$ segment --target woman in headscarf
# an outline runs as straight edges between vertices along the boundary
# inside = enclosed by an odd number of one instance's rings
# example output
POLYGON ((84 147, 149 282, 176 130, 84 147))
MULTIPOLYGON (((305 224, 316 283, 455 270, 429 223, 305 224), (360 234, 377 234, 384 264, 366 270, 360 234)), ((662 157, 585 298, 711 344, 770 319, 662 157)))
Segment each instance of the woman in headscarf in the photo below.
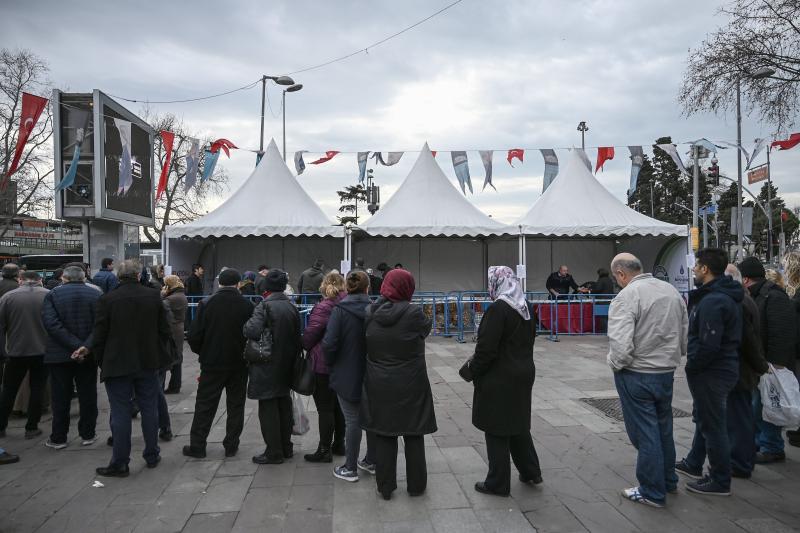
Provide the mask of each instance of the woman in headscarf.
POLYGON ((163 278, 164 283, 161 294, 164 303, 171 313, 171 320, 170 325, 177 352, 178 358, 170 369, 170 379, 164 394, 176 394, 180 392, 182 381, 182 368, 184 336, 184 322, 188 306, 188 302, 183 284, 178 276, 170 275, 163 278))
POLYGON ((243 296, 253 296, 257 295, 255 286, 256 274, 251 271, 246 271, 243 276, 242 280, 238 283, 238 288, 240 292, 243 296))
POLYGON ((395 269, 387 273, 381 285, 379 300, 367 308, 366 325, 367 358, 361 409, 362 428, 374 435, 376 458, 376 478, 378 491, 387 501, 397 486, 396 476, 398 437, 403 436, 406 462, 407 490, 411 496, 421 495, 426 489, 427 475, 423 436, 437 431, 431 388, 427 374, 425 355, 425 339, 431 331, 431 323, 420 306, 410 303, 416 286, 410 271, 395 269))
POLYGON ((532 388, 535 375, 533 356, 535 325, 532 309, 526 300, 519 280, 511 269, 505 266, 491 266, 488 271, 488 292, 493 302, 486 311, 479 327, 475 354, 461 369, 460 374, 468 381, 474 380, 473 424, 485 433, 489 470, 486 480, 475 484, 476 491, 487 494, 506 496, 510 494, 510 455, 519 472, 520 482, 537 484, 542 482, 540 466, 530 433, 532 388))

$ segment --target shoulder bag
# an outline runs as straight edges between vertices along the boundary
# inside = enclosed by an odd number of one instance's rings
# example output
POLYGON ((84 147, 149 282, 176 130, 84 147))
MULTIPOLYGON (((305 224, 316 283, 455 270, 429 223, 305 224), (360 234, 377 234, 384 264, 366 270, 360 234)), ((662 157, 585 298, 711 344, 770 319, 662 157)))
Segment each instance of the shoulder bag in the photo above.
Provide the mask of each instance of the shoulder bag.
POLYGON ((269 362, 272 358, 273 344, 273 339, 270 320, 269 306, 264 302, 265 316, 265 324, 260 335, 259 339, 255 340, 251 339, 247 339, 243 354, 245 361, 252 364, 260 364, 269 362))

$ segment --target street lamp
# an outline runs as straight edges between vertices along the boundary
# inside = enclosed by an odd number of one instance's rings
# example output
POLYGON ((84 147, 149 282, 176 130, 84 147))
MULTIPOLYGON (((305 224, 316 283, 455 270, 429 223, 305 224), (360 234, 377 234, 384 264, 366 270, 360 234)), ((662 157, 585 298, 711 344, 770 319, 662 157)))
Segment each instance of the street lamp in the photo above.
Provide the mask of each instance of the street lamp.
POLYGON ((264 148, 264 120, 265 110, 266 88, 267 80, 272 80, 278 85, 290 86, 294 84, 294 80, 288 76, 272 76, 262 75, 262 91, 261 114, 260 145, 259 154, 263 154, 264 148))
POLYGON ((589 131, 589 129, 586 123, 586 121, 580 121, 577 127, 577 131, 581 131, 582 149, 585 149, 585 132, 589 131))
POLYGON ((286 160, 286 116, 285 97, 287 92, 295 92, 301 90, 304 86, 301 84, 294 84, 287 88, 283 90, 282 97, 283 124, 283 155, 284 163, 286 160))
POLYGON ((737 180, 738 188, 737 211, 737 255, 739 260, 743 259, 741 255, 743 244, 743 215, 742 206, 743 184, 742 180, 741 119, 741 79, 744 77, 752 79, 762 79, 770 77, 775 74, 775 70, 767 67, 763 67, 752 72, 737 76, 736 83, 736 98, 737 134, 737 180))

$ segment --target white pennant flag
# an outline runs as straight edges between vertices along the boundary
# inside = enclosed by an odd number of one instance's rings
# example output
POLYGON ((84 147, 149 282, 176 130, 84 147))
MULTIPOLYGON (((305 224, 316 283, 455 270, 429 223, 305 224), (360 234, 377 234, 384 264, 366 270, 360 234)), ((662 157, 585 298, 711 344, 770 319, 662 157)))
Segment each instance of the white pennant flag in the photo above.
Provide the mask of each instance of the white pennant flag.
POLYGON ((493 150, 483 150, 478 152, 482 160, 485 170, 485 178, 483 187, 483 191, 487 185, 491 186, 496 192, 496 188, 492 182, 492 170, 493 164, 492 160, 493 156, 493 150))
POLYGON ((385 161, 383 158, 381 152, 374 152, 372 156, 377 162, 384 166, 391 166, 397 164, 400 160, 404 153, 405 152, 388 152, 387 158, 385 161))
POLYGON ((759 154, 766 148, 769 143, 769 139, 765 138, 760 138, 755 140, 755 144, 752 151, 751 155, 747 156, 747 161, 746 170, 750 169, 754 161, 759 154))
POLYGON ((118 130, 122 147, 119 165, 118 194, 123 195, 128 192, 133 182, 132 173, 132 166, 131 151, 132 147, 131 138, 131 122, 125 120, 113 118, 115 125, 118 130))
POLYGON ((296 171, 296 175, 301 175, 304 171, 306 167, 305 163, 303 159, 303 153, 306 153, 308 151, 303 150, 295 152, 294 157, 294 163, 296 171))
POLYGON ((194 138, 190 138, 191 144, 190 148, 186 156, 186 174, 184 179, 185 181, 185 192, 187 192, 195 185, 199 168, 199 162, 200 158, 199 151, 199 140, 194 138))
POLYGON ((675 145, 670 143, 664 144, 657 144, 656 146, 668 154, 681 172, 687 176, 692 177, 692 173, 689 173, 679 155, 677 149, 675 145))

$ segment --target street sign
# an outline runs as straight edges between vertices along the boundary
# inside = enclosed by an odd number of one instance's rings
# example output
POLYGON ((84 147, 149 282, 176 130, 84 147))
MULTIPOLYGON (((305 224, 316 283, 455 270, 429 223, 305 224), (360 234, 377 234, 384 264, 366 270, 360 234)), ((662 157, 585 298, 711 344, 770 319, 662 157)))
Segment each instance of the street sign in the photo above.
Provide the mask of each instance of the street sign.
POLYGON ((710 205, 704 206, 699 209, 699 214, 702 215, 712 215, 716 213, 717 207, 714 203, 710 205))
POLYGON ((748 172, 748 184, 753 184, 762 181, 767 180, 769 176, 769 166, 766 164, 759 167, 753 169, 748 172))

